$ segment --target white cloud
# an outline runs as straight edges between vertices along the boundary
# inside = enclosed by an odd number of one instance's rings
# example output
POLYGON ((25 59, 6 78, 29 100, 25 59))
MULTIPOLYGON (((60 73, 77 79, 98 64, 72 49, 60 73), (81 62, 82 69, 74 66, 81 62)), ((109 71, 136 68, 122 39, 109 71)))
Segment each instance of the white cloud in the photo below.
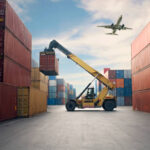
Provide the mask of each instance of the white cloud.
MULTIPOLYGON (((92 66, 97 68, 102 66, 106 67, 110 67, 114 69, 120 69, 122 68, 127 69, 131 67, 131 62, 130 64, 131 56, 131 43, 146 25, 150 20, 150 10, 149 8, 150 4, 149 0, 138 1, 134 0, 126 0, 122 1, 114 0, 107 0, 103 1, 97 0, 80 0, 80 4, 78 0, 78 7, 79 7, 90 13, 92 19, 84 24, 81 24, 77 27, 69 31, 64 32, 60 34, 58 33, 55 37, 51 38, 41 38, 33 39, 33 48, 43 47, 48 46, 50 40, 55 39, 72 52, 78 55, 81 54, 92 56, 93 59, 84 60, 92 66), (95 27, 99 24, 93 23, 94 21, 101 20, 100 24, 105 24, 102 19, 104 18, 109 19, 115 22, 122 13, 123 16, 122 24, 123 22, 127 27, 131 27, 134 30, 118 31, 117 30, 118 36, 107 35, 104 33, 109 33, 110 31, 106 29, 95 27)), ((86 79, 86 81, 77 75, 70 74, 67 76, 67 80, 71 81, 78 86, 80 84, 85 85, 90 81, 86 79), (86 82, 82 84, 82 81, 86 82)))
POLYGON ((34 0, 8 0, 8 1, 12 7, 16 12, 23 20, 24 21, 29 21, 31 19, 28 14, 28 5, 33 3, 34 2, 36 1, 34 0))

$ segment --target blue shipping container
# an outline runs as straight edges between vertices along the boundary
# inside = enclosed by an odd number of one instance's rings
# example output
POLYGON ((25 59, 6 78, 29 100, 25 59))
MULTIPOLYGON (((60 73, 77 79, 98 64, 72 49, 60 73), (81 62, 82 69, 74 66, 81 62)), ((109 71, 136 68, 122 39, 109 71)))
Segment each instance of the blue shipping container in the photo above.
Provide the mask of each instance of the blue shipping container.
POLYGON ((48 88, 48 92, 51 93, 56 93, 57 89, 56 86, 49 86, 48 88))
POLYGON ((116 96, 124 96, 124 88, 116 88, 116 96))
POLYGON ((48 93, 48 98, 56 98, 56 93, 48 93))
POLYGON ((124 97, 117 97, 117 105, 120 106, 124 106, 124 97))
POLYGON ((131 79, 129 79, 125 78, 124 81, 124 87, 127 88, 132 88, 132 83, 131 79))
POLYGON ((132 96, 132 88, 124 88, 124 96, 132 96))
POLYGON ((116 78, 121 79, 119 78, 124 78, 124 70, 116 70, 116 78))
POLYGON ((56 76, 49 76, 49 80, 56 80, 56 76))

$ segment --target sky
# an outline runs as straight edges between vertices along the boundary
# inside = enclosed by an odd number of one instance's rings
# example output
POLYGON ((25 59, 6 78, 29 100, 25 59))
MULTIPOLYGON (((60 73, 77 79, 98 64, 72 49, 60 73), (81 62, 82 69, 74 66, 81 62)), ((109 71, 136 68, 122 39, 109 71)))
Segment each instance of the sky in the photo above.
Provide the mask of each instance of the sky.
MULTIPOLYGON (((131 44, 145 26, 149 23, 150 19, 150 0, 104 0, 106 1, 98 0, 8 0, 11 5, 22 20, 32 35, 32 56, 39 64, 39 52, 44 50, 44 48, 48 46, 51 40, 55 39, 56 40, 65 47, 99 72, 103 73, 103 68, 120 69, 131 69, 131 44), (116 22, 120 15, 124 15, 121 24, 124 24, 128 27, 130 27, 134 30, 117 31, 118 36, 107 35, 104 33, 108 33, 112 30, 95 27, 99 25, 111 24, 116 22)), ((67 57, 56 49, 56 54, 59 59, 59 78, 64 78, 66 82, 71 83, 76 88, 78 93, 94 78, 85 71, 70 60, 66 58, 67 57)))

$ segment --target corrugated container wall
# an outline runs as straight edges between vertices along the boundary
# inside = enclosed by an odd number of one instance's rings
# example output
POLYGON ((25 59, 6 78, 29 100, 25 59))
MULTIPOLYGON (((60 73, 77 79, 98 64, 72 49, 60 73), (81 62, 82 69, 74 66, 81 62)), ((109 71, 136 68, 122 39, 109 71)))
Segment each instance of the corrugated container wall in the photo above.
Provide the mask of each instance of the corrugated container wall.
POLYGON ((41 52, 40 55, 40 71, 44 73, 46 75, 50 75, 48 76, 53 75, 58 75, 58 64, 59 66, 58 59, 56 57, 55 53, 47 53, 41 52))
POLYGON ((48 111, 47 110, 47 93, 35 88, 31 87, 30 88, 24 87, 26 88, 18 88, 17 97, 17 116, 20 117, 25 117, 32 116, 39 113, 44 112, 48 111))
POLYGON ((17 88, 14 86, 13 86, 6 84, 0 83, 0 121, 1 121, 14 118, 17 116, 17 110, 16 112, 17 102, 17 88))
POLYGON ((150 79, 149 81, 150 73, 150 21, 146 26, 132 43, 131 47, 132 49, 132 88, 133 92, 132 96, 133 100, 133 109, 136 110, 148 112, 150 112, 150 99, 149 101, 150 95, 150 79))
POLYGON ((32 37, 31 35, 25 26, 22 22, 9 4, 6 0, 1 0, 0 3, 0 15, 1 19, 0 26, 0 56, 1 54, 0 61, 0 82, 4 82, 10 84, 21 87, 22 86, 30 86, 31 82, 31 55, 32 37))
POLYGON ((35 88, 37 88, 41 90, 42 91, 46 92, 48 95, 48 77, 44 75, 44 74, 40 72, 39 68, 32 68, 31 77, 31 85, 35 88))

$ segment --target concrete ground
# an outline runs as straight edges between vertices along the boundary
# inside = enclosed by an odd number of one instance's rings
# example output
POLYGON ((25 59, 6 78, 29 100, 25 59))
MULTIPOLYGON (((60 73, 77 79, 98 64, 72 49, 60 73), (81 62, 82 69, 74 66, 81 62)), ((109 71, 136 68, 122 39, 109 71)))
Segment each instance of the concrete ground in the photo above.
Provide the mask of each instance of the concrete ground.
POLYGON ((66 112, 65 107, 63 106, 52 106, 48 108, 48 112, 43 114, 37 115, 31 118, 17 119, 0 123, 0 150, 150 150, 150 114, 141 112, 133 111, 131 107, 117 107, 116 111, 110 112, 106 112, 101 109, 92 109, 77 110, 74 112, 66 112))

